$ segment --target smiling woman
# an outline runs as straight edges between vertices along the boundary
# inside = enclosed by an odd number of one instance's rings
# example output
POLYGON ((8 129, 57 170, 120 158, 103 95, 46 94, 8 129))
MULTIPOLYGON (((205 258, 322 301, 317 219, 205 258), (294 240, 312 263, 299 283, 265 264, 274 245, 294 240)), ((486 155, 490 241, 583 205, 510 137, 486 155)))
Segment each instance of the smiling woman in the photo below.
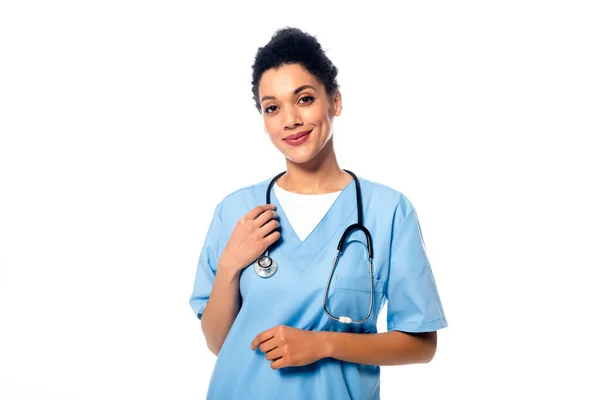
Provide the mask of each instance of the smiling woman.
POLYGON ((209 349, 218 356, 208 392, 209 399, 336 399, 379 399, 380 366, 429 362, 436 352, 437 330, 446 327, 447 323, 426 251, 415 207, 402 193, 385 185, 360 177, 338 165, 334 149, 334 120, 342 112, 342 98, 336 78, 337 69, 326 56, 316 38, 294 27, 277 30, 267 45, 258 49, 253 67, 252 92, 256 107, 263 117, 265 134, 286 159, 287 171, 228 194, 217 205, 200 255, 190 304, 201 325, 209 349), (378 333, 376 324, 379 312, 387 300, 387 332, 378 333))
POLYGON ((275 147, 285 155, 287 159, 297 164, 301 164, 311 161, 327 144, 332 145, 333 125, 334 117, 340 116, 342 104, 341 95, 338 90, 332 99, 324 87, 313 74, 300 64, 286 64, 276 68, 271 68, 263 73, 258 89, 261 94, 260 103, 263 110, 265 131, 269 136, 275 147))

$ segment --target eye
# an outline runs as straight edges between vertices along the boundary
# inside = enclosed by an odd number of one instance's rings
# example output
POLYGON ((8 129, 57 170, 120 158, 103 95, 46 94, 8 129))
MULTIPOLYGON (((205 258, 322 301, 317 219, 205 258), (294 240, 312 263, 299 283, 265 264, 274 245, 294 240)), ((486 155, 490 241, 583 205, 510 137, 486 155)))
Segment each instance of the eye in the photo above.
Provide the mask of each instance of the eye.
POLYGON ((311 103, 314 99, 314 97, 310 96, 305 96, 303 97, 299 100, 310 99, 310 101, 311 103))
POLYGON ((265 107, 264 112, 268 114, 271 113, 272 113, 272 111, 268 111, 272 108, 276 107, 277 106, 270 106, 266 108, 265 107))
MULTIPOLYGON (((312 96, 305 96, 301 98, 300 97, 300 101, 305 100, 307 100, 301 104, 309 104, 313 102, 314 101, 314 97, 312 96)), ((273 106, 266 107, 263 111, 264 113, 269 114, 273 113, 277 107, 278 106, 271 105, 273 106), (274 109, 271 111, 272 107, 274 109)))

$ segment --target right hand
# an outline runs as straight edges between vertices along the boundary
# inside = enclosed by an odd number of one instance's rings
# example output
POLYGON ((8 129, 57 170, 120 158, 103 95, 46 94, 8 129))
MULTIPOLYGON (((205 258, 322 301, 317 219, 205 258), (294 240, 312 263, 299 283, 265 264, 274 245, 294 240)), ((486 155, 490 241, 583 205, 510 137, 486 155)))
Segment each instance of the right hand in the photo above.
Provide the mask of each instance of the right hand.
POLYGON ((238 273, 256 260, 268 247, 279 239, 281 235, 280 232, 275 230, 281 225, 276 219, 278 214, 274 211, 276 206, 272 204, 265 204, 256 207, 249 212, 238 221, 220 258, 219 263, 227 268, 231 268, 231 272, 238 273))

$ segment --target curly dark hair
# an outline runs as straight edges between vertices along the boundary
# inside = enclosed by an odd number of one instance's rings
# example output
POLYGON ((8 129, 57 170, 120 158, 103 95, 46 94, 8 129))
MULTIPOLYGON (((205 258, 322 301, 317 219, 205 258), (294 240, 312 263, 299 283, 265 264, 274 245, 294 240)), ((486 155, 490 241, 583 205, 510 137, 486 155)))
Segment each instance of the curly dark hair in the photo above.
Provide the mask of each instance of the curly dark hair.
POLYGON ((310 35, 297 28, 288 26, 279 29, 275 32, 268 43, 263 47, 258 48, 252 68, 252 92, 256 108, 262 113, 258 92, 258 86, 263 73, 272 68, 278 68, 285 64, 300 64, 324 85, 330 102, 335 92, 340 88, 336 78, 338 69, 325 54, 315 36, 310 35))

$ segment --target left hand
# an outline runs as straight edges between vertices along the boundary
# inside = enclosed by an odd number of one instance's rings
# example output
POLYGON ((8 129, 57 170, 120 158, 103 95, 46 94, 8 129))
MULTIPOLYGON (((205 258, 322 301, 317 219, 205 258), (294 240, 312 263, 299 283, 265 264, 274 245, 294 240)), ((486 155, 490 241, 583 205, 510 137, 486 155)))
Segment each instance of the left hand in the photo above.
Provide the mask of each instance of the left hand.
POLYGON ((282 325, 278 325, 257 335, 251 344, 251 348, 254 352, 258 346, 262 352, 264 352, 267 359, 272 361, 271 366, 273 370, 291 366, 302 366, 310 364, 324 357, 325 344, 322 339, 321 332, 304 330, 282 325))

